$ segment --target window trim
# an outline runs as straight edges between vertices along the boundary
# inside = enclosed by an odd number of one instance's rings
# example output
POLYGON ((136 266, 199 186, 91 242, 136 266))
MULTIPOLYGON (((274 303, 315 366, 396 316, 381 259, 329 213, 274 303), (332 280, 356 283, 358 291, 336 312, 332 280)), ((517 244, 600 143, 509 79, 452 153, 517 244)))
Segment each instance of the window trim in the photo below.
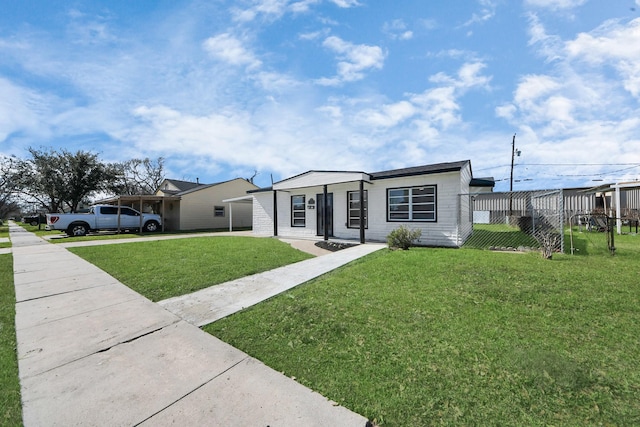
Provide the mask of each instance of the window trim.
POLYGON ((386 190, 386 218, 387 222, 437 222, 438 193, 437 189, 437 185, 433 184, 428 185, 418 185, 388 188, 386 190), (433 211, 423 211, 425 212, 433 212, 433 219, 413 219, 413 204, 414 206, 413 197, 413 188, 433 188, 433 211), (403 219, 391 219, 391 213, 390 192, 394 190, 410 190, 408 206, 409 207, 408 214, 409 218, 403 219))
POLYGON ((306 227, 306 195, 291 195, 291 227, 303 228, 306 227), (302 217, 296 218, 295 212, 302 213, 302 217), (302 202, 294 202, 294 198, 302 198, 302 202), (302 220, 302 224, 296 224, 296 219, 302 220), (295 209, 295 205, 302 205, 303 208, 295 209))
MULTIPOLYGON (((347 207, 347 225, 346 223, 348 229, 360 229, 360 225, 351 225, 352 218, 359 221, 360 217, 359 212, 359 208, 357 217, 351 217, 350 214, 352 210, 350 206, 351 200, 351 194, 360 194, 360 190, 355 190, 353 191, 347 191, 347 201, 346 199, 347 207)), ((364 195, 365 203, 364 208, 365 214, 364 218, 365 222, 365 229, 368 229, 368 190, 364 190, 364 195)))

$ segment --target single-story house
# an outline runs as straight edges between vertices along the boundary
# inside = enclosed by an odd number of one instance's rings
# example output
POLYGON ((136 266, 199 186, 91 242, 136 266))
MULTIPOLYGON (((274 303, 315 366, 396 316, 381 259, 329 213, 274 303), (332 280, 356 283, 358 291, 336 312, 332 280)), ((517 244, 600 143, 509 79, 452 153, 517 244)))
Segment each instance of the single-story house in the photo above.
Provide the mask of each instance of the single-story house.
POLYGON ((427 246, 460 247, 472 233, 472 214, 469 194, 491 190, 494 184, 493 180, 484 179, 474 180, 470 160, 456 162, 435 164, 369 173, 357 171, 309 171, 275 183, 271 187, 252 190, 248 192, 253 202, 253 233, 263 235, 308 238, 323 238, 352 239, 361 241, 384 241, 390 232, 402 225, 422 231, 419 244, 427 246))
POLYGON ((159 186, 155 194, 172 198, 165 207, 163 219, 168 229, 177 230, 186 230, 236 228, 250 228, 252 224, 252 205, 240 205, 234 208, 232 216, 228 204, 222 200, 259 188, 255 185, 242 177, 213 184, 166 179, 159 186))

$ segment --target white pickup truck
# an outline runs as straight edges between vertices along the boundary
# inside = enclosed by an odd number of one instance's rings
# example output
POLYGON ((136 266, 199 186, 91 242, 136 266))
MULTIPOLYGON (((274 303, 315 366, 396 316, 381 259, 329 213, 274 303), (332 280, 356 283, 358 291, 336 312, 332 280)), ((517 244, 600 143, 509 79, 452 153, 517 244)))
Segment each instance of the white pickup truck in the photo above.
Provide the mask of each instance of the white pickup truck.
POLYGON ((96 205, 91 207, 88 213, 66 214, 60 214, 56 213, 47 215, 45 230, 58 230, 65 231, 68 236, 83 236, 92 231, 115 230, 125 231, 142 230, 146 232, 151 232, 158 231, 162 222, 160 216, 156 214, 141 214, 137 211, 131 208, 122 206, 121 207, 109 205, 96 205))

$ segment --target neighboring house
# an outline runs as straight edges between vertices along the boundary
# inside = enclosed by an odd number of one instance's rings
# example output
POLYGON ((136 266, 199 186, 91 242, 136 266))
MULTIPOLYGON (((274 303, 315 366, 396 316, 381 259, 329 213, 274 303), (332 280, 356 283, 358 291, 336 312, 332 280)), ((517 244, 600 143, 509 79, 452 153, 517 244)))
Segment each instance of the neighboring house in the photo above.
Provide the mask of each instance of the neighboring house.
POLYGON ((193 182, 180 180, 168 179, 164 179, 156 191, 156 195, 177 195, 179 193, 197 188, 206 185, 199 183, 199 179, 197 182, 193 182))
POLYGON ((253 230, 255 234, 313 238, 318 236, 365 241, 384 241, 390 232, 402 225, 422 231, 420 245, 460 247, 472 233, 472 216, 469 194, 492 190, 494 183, 491 179, 473 180, 470 160, 456 162, 428 165, 371 173, 347 171, 311 171, 274 183, 271 187, 248 191, 253 198, 253 230))
POLYGON ((161 184, 156 192, 156 196, 172 196, 179 199, 168 202, 165 208, 163 217, 168 229, 179 230, 186 230, 234 228, 250 228, 252 223, 252 205, 241 205, 234 208, 232 219, 227 202, 223 204, 222 200, 259 188, 242 177, 231 180, 212 184, 204 184, 177 180, 165 179, 161 184))

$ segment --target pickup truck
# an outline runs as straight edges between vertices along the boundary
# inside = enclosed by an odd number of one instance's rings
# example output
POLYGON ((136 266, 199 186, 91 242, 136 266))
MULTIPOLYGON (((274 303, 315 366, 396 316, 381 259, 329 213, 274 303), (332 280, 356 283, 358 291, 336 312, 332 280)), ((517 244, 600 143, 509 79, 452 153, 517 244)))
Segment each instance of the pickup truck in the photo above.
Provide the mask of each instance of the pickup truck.
POLYGON ((87 213, 65 214, 61 214, 55 213, 46 215, 46 230, 58 230, 65 231, 68 236, 83 236, 87 234, 91 231, 99 231, 110 230, 131 231, 141 229, 146 232, 154 232, 159 230, 161 223, 161 217, 156 214, 141 214, 137 211, 129 207, 108 205, 96 205, 91 207, 87 213))

